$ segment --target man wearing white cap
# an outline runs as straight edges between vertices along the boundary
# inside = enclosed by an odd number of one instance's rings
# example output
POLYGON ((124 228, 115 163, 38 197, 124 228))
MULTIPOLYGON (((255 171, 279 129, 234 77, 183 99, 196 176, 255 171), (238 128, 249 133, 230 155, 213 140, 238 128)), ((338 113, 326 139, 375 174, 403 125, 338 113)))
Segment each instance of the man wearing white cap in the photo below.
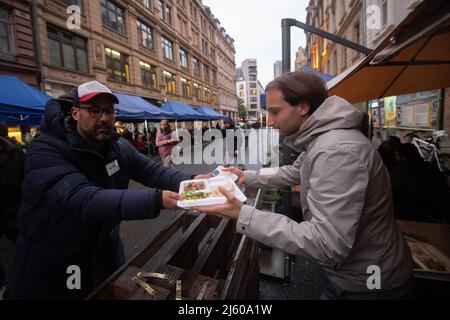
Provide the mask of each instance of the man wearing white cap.
POLYGON ((119 102, 116 96, 104 85, 95 80, 79 86, 72 103, 50 100, 46 107, 44 118, 41 124, 42 135, 33 141, 25 163, 25 178, 21 206, 18 215, 18 238, 16 246, 14 266, 9 292, 12 299, 81 299, 92 291, 117 269, 124 261, 123 247, 119 235, 119 223, 124 220, 138 220, 156 218, 162 209, 177 209, 178 189, 181 181, 194 178, 192 175, 162 165, 149 159, 138 152, 126 139, 122 138, 114 131, 115 113, 114 105, 119 102), (150 188, 135 190, 127 190, 130 178, 150 188), (80 270, 78 282, 75 274, 69 270, 80 270))

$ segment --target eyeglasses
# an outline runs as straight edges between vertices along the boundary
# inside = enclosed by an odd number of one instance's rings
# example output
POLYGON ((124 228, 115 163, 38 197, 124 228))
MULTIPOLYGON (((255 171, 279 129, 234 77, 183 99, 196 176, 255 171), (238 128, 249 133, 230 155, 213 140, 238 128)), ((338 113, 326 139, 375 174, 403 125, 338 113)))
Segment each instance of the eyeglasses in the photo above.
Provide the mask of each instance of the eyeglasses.
POLYGON ((104 114, 103 113, 109 118, 112 118, 118 115, 118 111, 113 108, 103 109, 99 107, 95 106, 90 106, 92 107, 77 107, 80 109, 86 109, 89 113, 90 116, 94 118, 102 118, 100 117, 104 114))

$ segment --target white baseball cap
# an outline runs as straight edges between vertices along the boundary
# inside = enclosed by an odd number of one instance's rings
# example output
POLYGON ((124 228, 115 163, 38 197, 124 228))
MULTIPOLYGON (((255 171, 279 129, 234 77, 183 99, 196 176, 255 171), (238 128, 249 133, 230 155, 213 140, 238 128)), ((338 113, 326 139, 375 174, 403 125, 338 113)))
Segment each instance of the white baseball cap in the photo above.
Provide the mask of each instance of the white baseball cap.
POLYGON ((113 94, 111 90, 100 82, 94 80, 94 81, 87 82, 80 85, 77 89, 74 99, 74 106, 81 102, 86 102, 100 94, 107 94, 113 97, 115 103, 118 104, 119 102, 118 98, 113 94))

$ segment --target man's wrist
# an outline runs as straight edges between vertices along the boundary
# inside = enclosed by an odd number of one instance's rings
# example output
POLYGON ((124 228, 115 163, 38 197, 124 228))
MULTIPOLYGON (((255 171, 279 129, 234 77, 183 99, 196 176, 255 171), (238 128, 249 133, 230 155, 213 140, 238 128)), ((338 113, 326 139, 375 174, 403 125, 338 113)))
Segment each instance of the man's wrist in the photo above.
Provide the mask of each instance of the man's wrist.
POLYGON ((157 189, 156 194, 157 205, 159 209, 159 210, 164 209, 163 200, 163 191, 159 189, 157 189))

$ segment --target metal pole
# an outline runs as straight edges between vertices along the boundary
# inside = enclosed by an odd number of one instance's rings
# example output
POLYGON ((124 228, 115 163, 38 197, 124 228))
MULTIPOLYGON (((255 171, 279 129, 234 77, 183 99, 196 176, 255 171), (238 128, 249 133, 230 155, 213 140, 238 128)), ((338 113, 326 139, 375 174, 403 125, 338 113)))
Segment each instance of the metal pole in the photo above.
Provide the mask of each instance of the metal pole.
POLYGON ((145 128, 147 144, 148 153, 148 157, 151 158, 151 151, 149 139, 149 135, 147 119, 145 119, 144 125, 145 123, 145 128))
POLYGON ((282 19, 281 23, 282 31, 282 73, 286 73, 291 71, 291 41, 290 27, 292 26, 291 21, 293 19, 282 19))

